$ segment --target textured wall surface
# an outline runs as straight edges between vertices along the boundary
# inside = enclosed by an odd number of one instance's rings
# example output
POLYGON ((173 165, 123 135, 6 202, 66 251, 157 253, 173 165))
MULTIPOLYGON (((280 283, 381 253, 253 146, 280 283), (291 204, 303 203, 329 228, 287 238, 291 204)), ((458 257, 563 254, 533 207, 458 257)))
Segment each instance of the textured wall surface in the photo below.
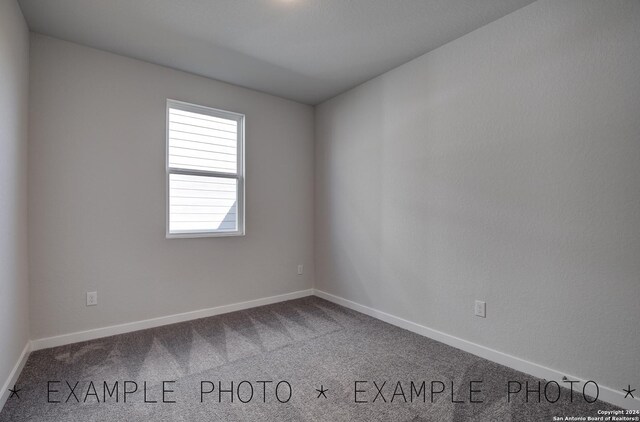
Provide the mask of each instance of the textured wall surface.
POLYGON ((485 346, 580 377, 595 380, 618 390, 639 379, 640 317, 640 1, 553 1, 541 0, 318 106, 316 117, 316 288, 485 346), (487 301, 487 319, 473 317, 474 298, 487 301))
POLYGON ((37 35, 31 37, 30 147, 29 152, 30 262, 32 339, 223 305, 311 288, 313 272, 313 111, 311 107, 208 79, 37 35), (184 239, 165 239, 165 99, 169 98, 246 114, 246 237, 184 239), (98 290, 99 306, 85 307, 85 292, 98 290), (305 265, 305 275, 297 276, 297 264, 305 265))
POLYGON ((28 79, 29 39, 28 30, 16 0, 0 0, 0 387, 4 383, 18 359, 29 338, 27 254, 27 173, 28 79))

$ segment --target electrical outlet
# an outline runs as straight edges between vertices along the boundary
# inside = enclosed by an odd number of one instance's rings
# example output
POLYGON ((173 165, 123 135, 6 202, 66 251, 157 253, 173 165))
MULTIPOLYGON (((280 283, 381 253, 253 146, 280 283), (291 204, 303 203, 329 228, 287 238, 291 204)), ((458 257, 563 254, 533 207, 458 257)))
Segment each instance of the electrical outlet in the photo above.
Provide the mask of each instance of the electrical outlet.
POLYGON ((86 306, 93 306, 97 305, 98 302, 97 291, 93 291, 95 292, 87 292, 86 295, 86 306))
POLYGON ((479 317, 486 318, 486 302, 477 300, 475 302, 475 315, 479 317))
POLYGON ((301 264, 299 264, 297 269, 297 273, 298 275, 302 275, 303 273, 303 265, 301 264))

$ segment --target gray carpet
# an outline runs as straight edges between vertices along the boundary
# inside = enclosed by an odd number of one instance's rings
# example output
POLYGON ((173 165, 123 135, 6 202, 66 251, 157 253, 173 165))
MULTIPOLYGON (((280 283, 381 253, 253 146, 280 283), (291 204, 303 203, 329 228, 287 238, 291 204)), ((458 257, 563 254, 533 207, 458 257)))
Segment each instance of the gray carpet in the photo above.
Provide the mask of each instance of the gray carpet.
MULTIPOLYGON (((19 397, 10 398, 0 414, 0 421, 375 421, 552 421, 554 416, 595 416, 597 410, 613 410, 617 408, 602 402, 587 404, 579 393, 572 404, 567 389, 556 403, 538 402, 537 392, 530 394, 528 404, 524 398, 525 382, 532 388, 539 380, 440 343, 390 325, 315 297, 301 299, 208 318, 34 352, 30 356, 17 384, 19 397), (522 383, 522 392, 506 400, 509 380, 522 383), (469 403, 469 381, 480 381, 473 388, 482 390, 473 397, 484 403, 469 403), (125 381, 137 382, 138 391, 123 398, 125 381), (164 387, 175 392, 166 395, 173 403, 162 403, 162 381, 176 381, 164 387), (233 404, 229 393, 223 392, 221 401, 217 389, 228 389, 234 381, 233 404), (65 403, 71 389, 64 383, 69 381, 80 403, 73 396, 65 403), (118 394, 105 392, 104 383, 112 391, 118 381, 118 394), (431 400, 432 381, 436 391, 445 388, 431 400), (324 397, 317 398, 321 385, 327 390, 324 397), (209 391, 213 385, 216 390, 201 397, 200 390, 209 391), (144 381, 148 400, 159 403, 144 403, 144 381), (373 402, 377 389, 374 381, 383 393, 373 402), (417 394, 422 381, 427 389, 417 394), (355 403, 357 388, 357 399, 369 403, 355 403), (415 388, 412 398, 411 380, 415 388)), ((135 385, 129 382, 126 387, 131 392, 135 385)))

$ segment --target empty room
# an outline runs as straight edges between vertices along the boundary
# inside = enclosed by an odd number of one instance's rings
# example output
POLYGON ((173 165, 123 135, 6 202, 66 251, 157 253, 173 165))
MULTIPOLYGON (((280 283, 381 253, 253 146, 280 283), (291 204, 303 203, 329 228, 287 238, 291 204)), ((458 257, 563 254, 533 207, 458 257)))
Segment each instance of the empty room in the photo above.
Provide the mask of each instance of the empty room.
POLYGON ((640 421, 640 0, 0 0, 0 422, 53 421, 640 421))

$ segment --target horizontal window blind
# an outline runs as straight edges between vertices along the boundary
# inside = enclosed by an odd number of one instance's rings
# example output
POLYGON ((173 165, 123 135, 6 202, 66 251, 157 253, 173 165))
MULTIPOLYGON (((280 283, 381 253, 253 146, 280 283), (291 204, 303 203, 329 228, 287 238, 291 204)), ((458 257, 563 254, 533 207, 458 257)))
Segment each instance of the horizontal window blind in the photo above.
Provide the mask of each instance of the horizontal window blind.
POLYGON ((203 170, 236 173, 237 169, 237 121, 208 116, 171 108, 169 112, 169 167, 175 168, 203 170))
POLYGON ((243 182, 240 170, 242 165, 240 152, 243 121, 243 116, 218 110, 187 104, 169 101, 168 105, 167 120, 168 222, 168 234, 181 234, 232 233, 241 232, 242 216, 242 188, 243 182))

